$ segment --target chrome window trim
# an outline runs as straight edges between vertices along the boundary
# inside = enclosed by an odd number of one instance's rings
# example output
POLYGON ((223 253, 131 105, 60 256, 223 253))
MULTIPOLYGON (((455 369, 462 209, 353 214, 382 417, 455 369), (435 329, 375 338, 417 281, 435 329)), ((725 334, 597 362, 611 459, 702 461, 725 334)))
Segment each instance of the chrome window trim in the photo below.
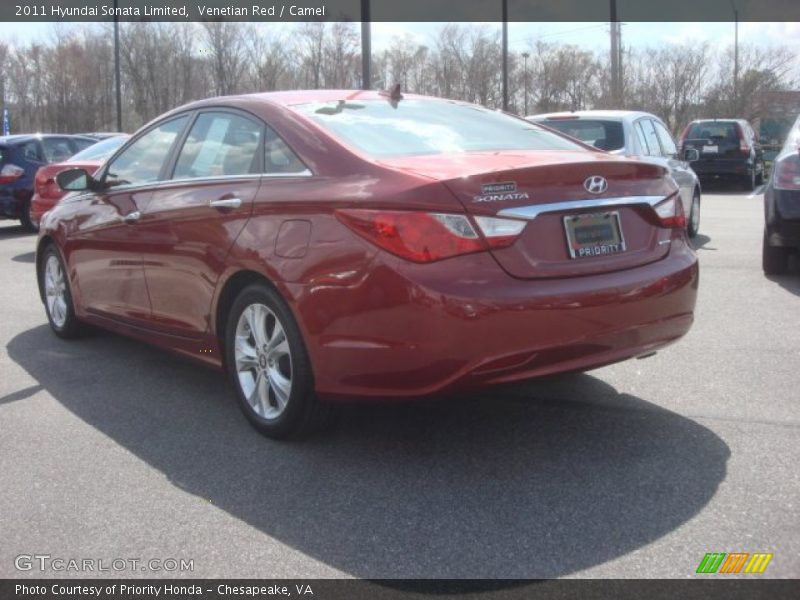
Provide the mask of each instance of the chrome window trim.
POLYGON ((497 217, 507 217, 528 220, 533 220, 541 214, 566 211, 571 210, 600 208, 616 206, 626 206, 645 205, 653 207, 668 198, 664 196, 625 196, 627 197, 603 198, 591 198, 552 203, 516 207, 503 209, 497 213, 497 217))
POLYGON ((168 179, 138 184, 112 186, 100 193, 115 193, 119 191, 127 191, 136 190, 142 188, 150 188, 157 189, 175 184, 194 183, 208 183, 243 180, 266 178, 270 179, 279 178, 299 178, 312 177, 313 175, 311 171, 307 169, 297 173, 259 173, 206 177, 172 179, 168 179))

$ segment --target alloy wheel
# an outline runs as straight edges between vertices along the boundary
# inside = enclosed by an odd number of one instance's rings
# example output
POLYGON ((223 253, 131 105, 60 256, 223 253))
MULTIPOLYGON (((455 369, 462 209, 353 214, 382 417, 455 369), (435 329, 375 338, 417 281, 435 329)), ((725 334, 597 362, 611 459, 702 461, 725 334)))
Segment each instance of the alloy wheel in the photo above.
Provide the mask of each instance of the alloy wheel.
POLYGON ((247 306, 242 312, 237 322, 234 346, 234 356, 237 379, 248 404, 257 415, 265 419, 275 419, 283 413, 291 396, 292 386, 292 358, 291 351, 283 324, 273 311, 264 304, 253 303, 247 306))
POLYGON ((44 280, 45 294, 48 313, 54 325, 59 328, 64 327, 67 317, 66 284, 63 270, 57 257, 51 254, 47 260, 45 267, 44 280))

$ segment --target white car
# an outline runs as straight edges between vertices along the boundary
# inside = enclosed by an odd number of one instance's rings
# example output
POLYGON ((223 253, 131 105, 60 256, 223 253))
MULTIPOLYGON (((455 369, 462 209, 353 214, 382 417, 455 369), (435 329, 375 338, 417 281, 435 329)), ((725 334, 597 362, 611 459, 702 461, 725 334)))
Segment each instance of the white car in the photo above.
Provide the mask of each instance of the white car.
POLYGON ((592 110, 586 111, 551 113, 527 116, 528 120, 544 125, 578 139, 601 150, 630 157, 634 157, 663 166, 668 169, 679 187, 684 211, 687 217, 687 228, 689 236, 694 237, 699 231, 701 191, 699 179, 688 162, 698 159, 697 150, 688 148, 683 155, 679 155, 677 146, 668 129, 658 117, 649 113, 636 111, 592 110))

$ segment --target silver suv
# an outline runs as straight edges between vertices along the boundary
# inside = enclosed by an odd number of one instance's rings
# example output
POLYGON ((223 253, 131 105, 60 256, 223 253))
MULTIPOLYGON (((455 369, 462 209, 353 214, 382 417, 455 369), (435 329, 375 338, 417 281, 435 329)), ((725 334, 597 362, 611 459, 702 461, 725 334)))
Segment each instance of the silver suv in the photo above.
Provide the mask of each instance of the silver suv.
POLYGON ((646 112, 605 110, 584 111, 540 114, 528 116, 528 120, 544 125, 578 139, 601 150, 630 157, 634 157, 666 167, 679 186, 684 212, 687 216, 687 228, 689 236, 694 237, 699 230, 701 189, 698 177, 689 165, 689 161, 697 160, 698 152, 694 149, 687 149, 683 155, 679 155, 677 145, 663 122, 656 116, 646 112))

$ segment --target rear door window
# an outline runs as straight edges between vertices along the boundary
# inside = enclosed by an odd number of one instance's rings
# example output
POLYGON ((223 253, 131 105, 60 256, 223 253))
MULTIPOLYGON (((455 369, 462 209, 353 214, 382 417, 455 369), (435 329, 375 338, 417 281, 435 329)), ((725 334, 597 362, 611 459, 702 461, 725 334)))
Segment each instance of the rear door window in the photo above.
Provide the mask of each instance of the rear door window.
POLYGON ((658 136, 664 156, 669 158, 677 155, 677 147, 670 133, 662 123, 658 121, 652 121, 658 136))
POLYGON ((106 171, 106 182, 112 185, 140 185, 157 181, 179 134, 184 130, 189 118, 187 114, 160 124, 140 137, 115 158, 106 171))
POLYGON ((645 141, 646 147, 647 155, 652 156, 662 156, 662 152, 656 131, 651 120, 649 119, 642 119, 636 124, 640 128, 645 141))
POLYGON ((28 161, 42 163, 46 162, 41 146, 37 140, 32 140, 25 143, 20 146, 20 153, 24 159, 28 161))
POLYGON ((192 127, 179 155, 172 179, 202 178, 243 175, 261 172, 261 149, 264 126, 256 121, 237 114, 222 112, 207 112, 199 115, 192 127))
POLYGON ((49 163, 61 162, 70 158, 74 153, 73 147, 70 144, 70 140, 67 138, 45 138, 42 140, 46 161, 49 163))

